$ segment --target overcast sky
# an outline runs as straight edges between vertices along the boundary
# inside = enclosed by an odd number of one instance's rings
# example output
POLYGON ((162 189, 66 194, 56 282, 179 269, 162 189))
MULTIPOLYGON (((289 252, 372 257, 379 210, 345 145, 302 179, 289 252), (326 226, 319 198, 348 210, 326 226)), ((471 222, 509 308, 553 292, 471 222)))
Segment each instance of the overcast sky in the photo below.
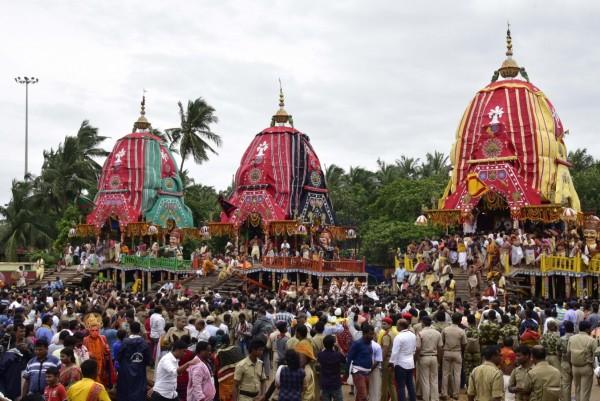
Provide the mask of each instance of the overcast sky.
POLYGON ((476 91, 486 85, 504 58, 506 21, 511 20, 515 58, 527 70, 532 81, 548 95, 571 134, 566 139, 568 150, 586 146, 595 157, 600 157, 599 120, 600 95, 600 1, 430 1, 424 2, 376 1, 101 1, 36 1, 4 2, 0 14, 0 121, 0 205, 9 201, 11 180, 24 176, 24 87, 13 82, 14 76, 36 75, 41 81, 30 89, 30 172, 39 175, 43 150, 55 147, 85 119, 110 138, 104 145, 110 150, 115 140, 129 132, 138 115, 143 87, 147 90, 147 116, 154 127, 162 129, 178 125, 177 102, 203 96, 215 109, 220 121, 212 129, 224 139, 218 156, 202 166, 186 163, 196 181, 222 190, 228 186, 244 151, 256 133, 268 126, 277 106, 278 78, 283 79, 287 111, 293 114, 296 127, 309 135, 323 165, 375 167, 377 158, 392 162, 403 154, 417 158, 434 149, 448 153, 462 112, 476 91))

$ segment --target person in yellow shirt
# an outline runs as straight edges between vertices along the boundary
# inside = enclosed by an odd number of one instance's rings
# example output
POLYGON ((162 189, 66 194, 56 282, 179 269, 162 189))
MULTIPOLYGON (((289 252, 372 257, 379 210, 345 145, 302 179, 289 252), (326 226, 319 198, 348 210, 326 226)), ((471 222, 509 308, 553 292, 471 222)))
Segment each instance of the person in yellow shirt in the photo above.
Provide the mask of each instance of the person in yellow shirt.
POLYGON ((71 385, 71 386, 67 392, 67 401, 110 401, 110 398, 104 386, 101 384, 95 381, 95 379, 98 375, 98 367, 97 362, 93 359, 89 359, 81 363, 80 367, 83 378, 71 385))

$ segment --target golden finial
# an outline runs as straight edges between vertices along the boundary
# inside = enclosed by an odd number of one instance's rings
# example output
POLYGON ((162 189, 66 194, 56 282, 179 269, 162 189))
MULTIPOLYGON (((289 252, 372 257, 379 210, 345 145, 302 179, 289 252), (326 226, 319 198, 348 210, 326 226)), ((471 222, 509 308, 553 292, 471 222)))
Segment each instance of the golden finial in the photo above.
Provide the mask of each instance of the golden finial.
POLYGON ((279 107, 282 108, 285 106, 284 101, 284 95, 283 93, 281 79, 277 79, 279 80, 280 91, 279 98, 279 107))
POLYGON ((145 94, 146 90, 144 88, 144 94, 142 98, 141 105, 141 109, 140 116, 136 122, 134 124, 134 131, 139 130, 148 130, 151 126, 151 125, 145 116, 145 94))
POLYGON ((510 24, 511 23, 507 22, 507 29, 506 44, 507 48, 506 55, 508 57, 512 57, 513 53, 512 48, 512 41, 510 29, 510 24))
MULTIPOLYGON (((512 45, 512 40, 510 28, 510 24, 511 23, 507 22, 506 43, 506 58, 497 72, 504 78, 515 78, 521 72, 521 68, 518 65, 516 61, 512 58, 513 54, 512 45)), ((493 81, 497 78, 497 74, 495 74, 493 81)))
POLYGON ((272 116, 271 126, 275 126, 275 124, 282 124, 289 123, 293 128, 293 121, 292 116, 288 114, 284 108, 285 104, 284 99, 284 94, 282 88, 281 79, 279 79, 279 109, 273 117, 272 116))

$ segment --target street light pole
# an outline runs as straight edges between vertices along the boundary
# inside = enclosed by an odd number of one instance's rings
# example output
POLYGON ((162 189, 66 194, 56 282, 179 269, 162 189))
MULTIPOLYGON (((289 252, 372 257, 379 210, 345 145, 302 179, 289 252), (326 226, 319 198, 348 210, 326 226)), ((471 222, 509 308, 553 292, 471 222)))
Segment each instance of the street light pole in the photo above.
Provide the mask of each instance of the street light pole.
POLYGON ((20 84, 24 84, 26 89, 26 96, 25 119, 25 166, 24 177, 26 181, 28 178, 28 88, 29 84, 36 84, 40 80, 35 77, 17 77, 13 80, 20 84))

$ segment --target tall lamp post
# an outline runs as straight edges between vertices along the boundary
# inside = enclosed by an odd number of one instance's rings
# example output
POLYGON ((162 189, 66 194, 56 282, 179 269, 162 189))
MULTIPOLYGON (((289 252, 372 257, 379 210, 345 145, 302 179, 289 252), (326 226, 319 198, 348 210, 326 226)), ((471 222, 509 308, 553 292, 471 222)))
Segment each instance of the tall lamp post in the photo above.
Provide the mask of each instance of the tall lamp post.
POLYGON ((17 77, 13 80, 20 84, 24 84, 26 89, 26 97, 25 120, 25 167, 24 176, 26 180, 28 177, 28 86, 31 84, 35 84, 40 80, 35 77, 17 77))

